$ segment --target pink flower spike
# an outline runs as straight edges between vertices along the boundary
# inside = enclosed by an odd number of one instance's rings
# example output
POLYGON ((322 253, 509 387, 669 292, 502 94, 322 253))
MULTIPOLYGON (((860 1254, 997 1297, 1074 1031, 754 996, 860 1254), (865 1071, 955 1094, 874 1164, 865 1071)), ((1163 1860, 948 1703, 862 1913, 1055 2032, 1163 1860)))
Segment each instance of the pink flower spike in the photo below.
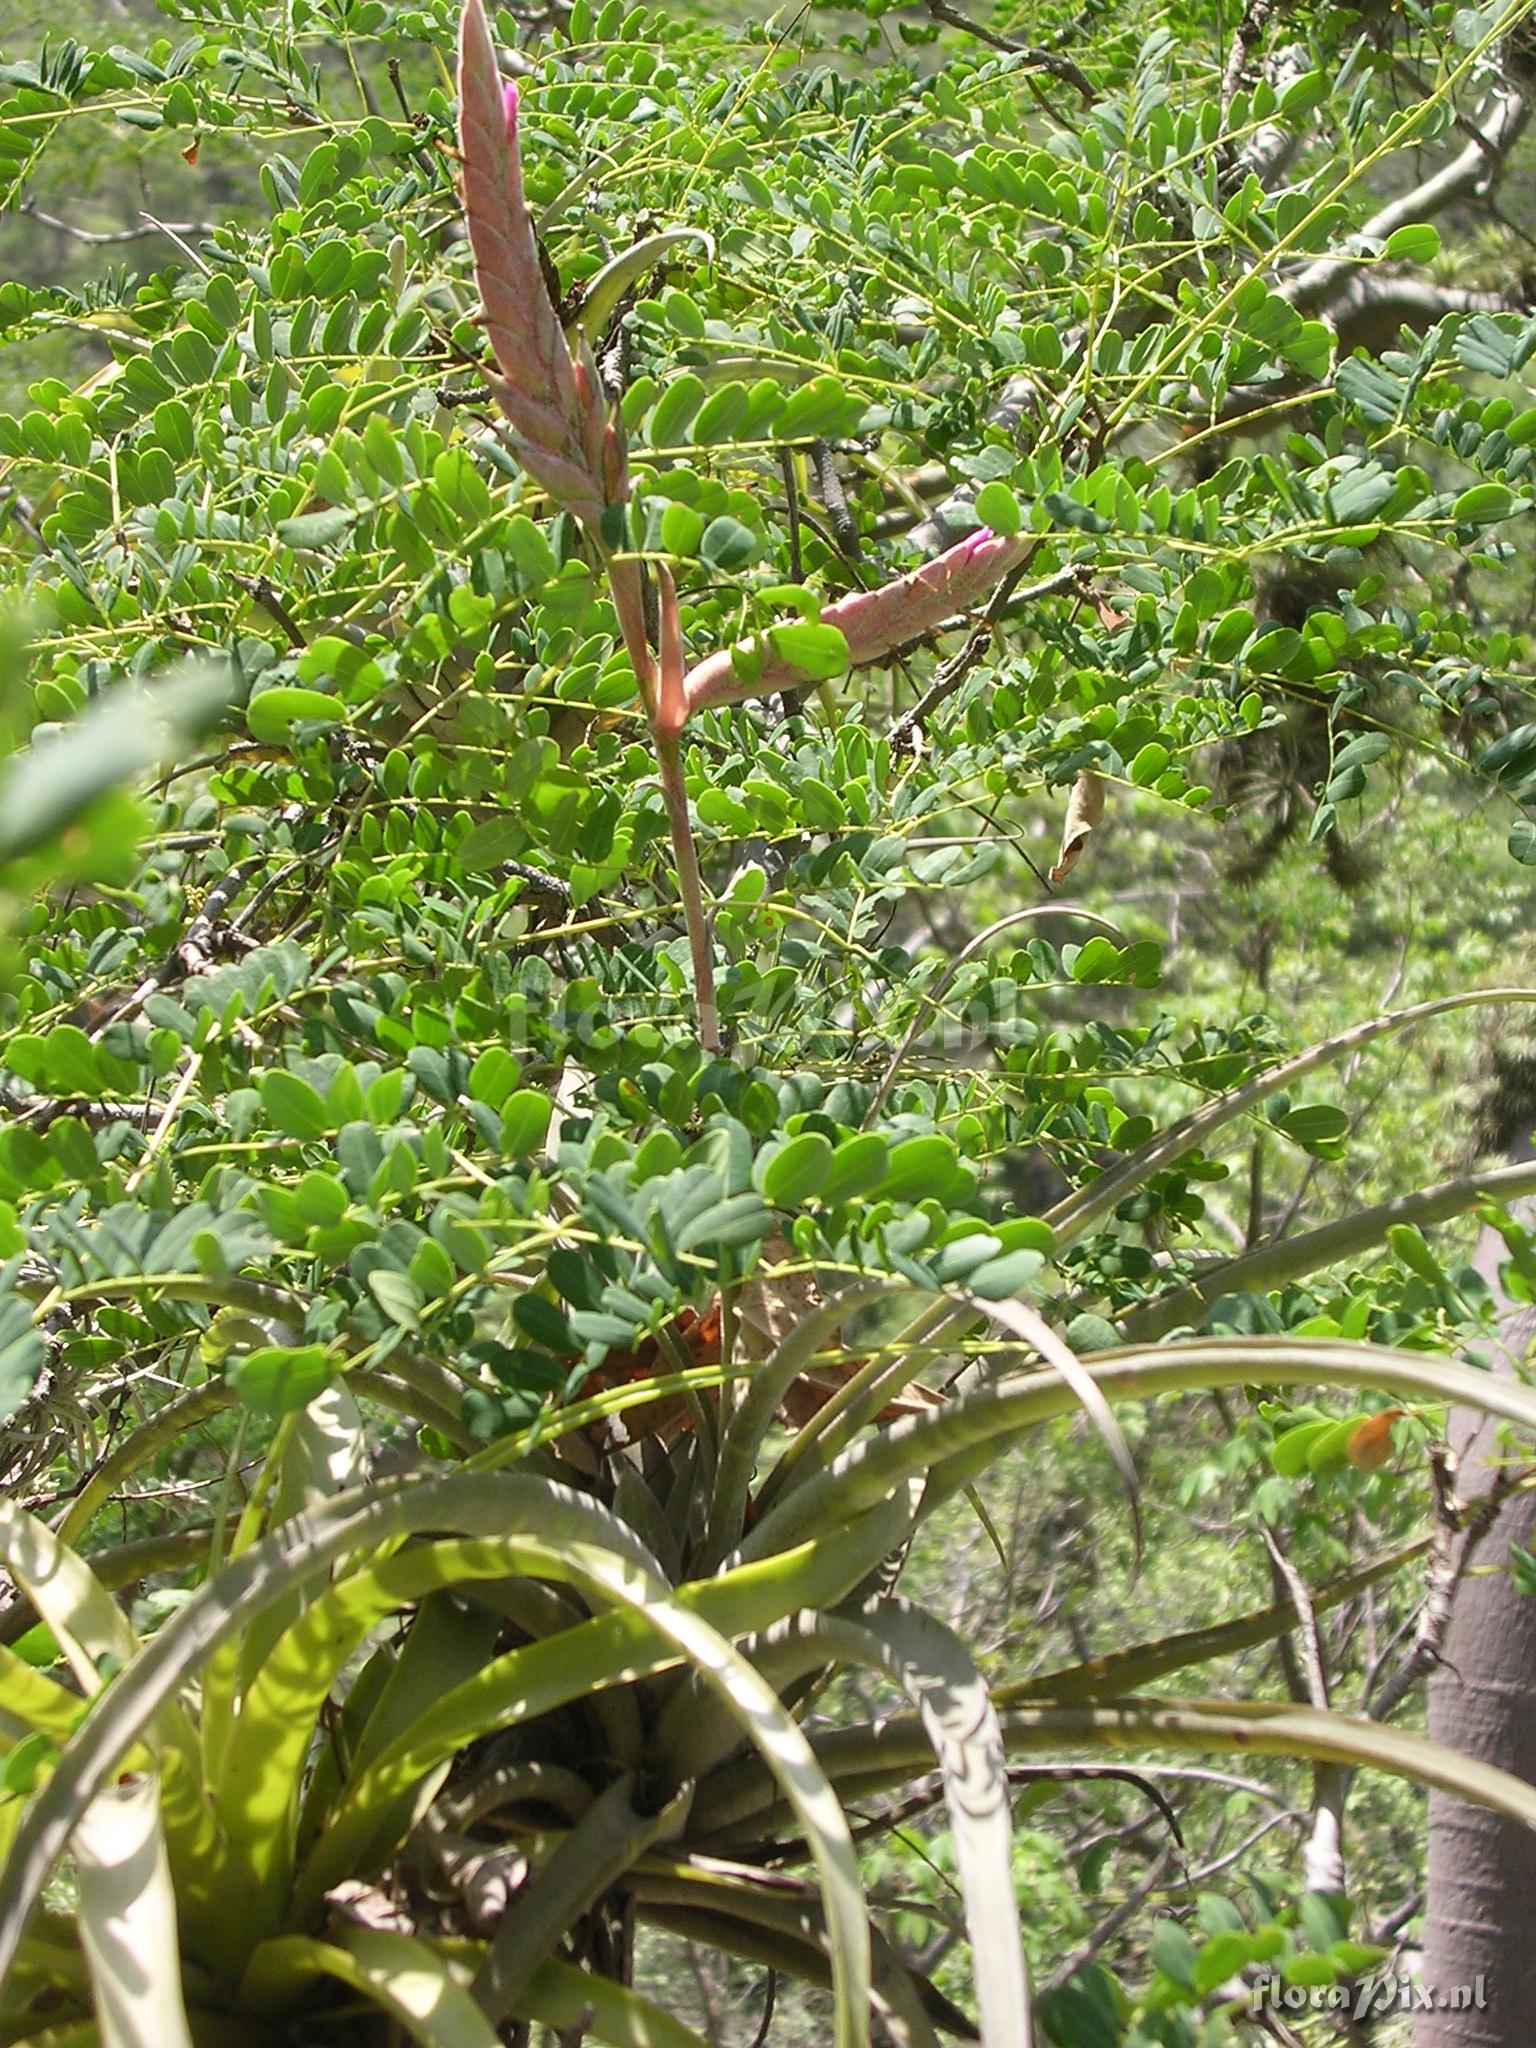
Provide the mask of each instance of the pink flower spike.
MULTIPOLYGON (((871 663, 976 606, 1027 554, 1034 542, 1030 535, 1001 536, 984 527, 916 569, 872 591, 854 591, 823 608, 819 619, 843 632, 852 666, 871 663)), ((750 682, 736 672, 729 649, 707 657, 690 671, 684 683, 689 711, 799 687, 806 679, 791 663, 771 656, 750 682)))
POLYGON ((500 377, 490 380, 499 405, 514 431, 514 445, 523 466, 554 502, 593 529, 599 528, 609 499, 603 475, 605 403, 593 374, 578 381, 572 356, 544 282, 533 221, 525 195, 519 150, 517 86, 503 79, 482 0, 465 0, 461 24, 459 86, 464 208, 487 333, 500 377))

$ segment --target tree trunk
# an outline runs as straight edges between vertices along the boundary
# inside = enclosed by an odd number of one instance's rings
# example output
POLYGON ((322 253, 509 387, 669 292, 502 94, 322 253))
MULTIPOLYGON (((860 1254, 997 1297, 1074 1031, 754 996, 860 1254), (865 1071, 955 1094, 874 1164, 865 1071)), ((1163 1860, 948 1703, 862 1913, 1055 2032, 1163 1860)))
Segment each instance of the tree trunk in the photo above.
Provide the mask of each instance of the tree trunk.
MULTIPOLYGON (((1527 2048, 1536 2027, 1536 1832, 1471 1803, 1434 1791, 1429 1798, 1428 1887, 1421 1984, 1437 2008, 1419 2013, 1414 2048, 1527 2048)), ((1432 1738, 1536 1783, 1536 1599, 1516 1593, 1506 1570, 1467 1577, 1457 1590, 1441 1666, 1429 1685, 1428 1727, 1432 1738)), ((1498 1458, 1497 1425, 1457 1410, 1447 1433, 1460 1461, 1456 1491, 1468 1501, 1487 1492, 1498 1458)), ((1532 1549, 1536 1498, 1526 1493, 1508 1503, 1477 1553, 1479 1565, 1503 1566, 1511 1541, 1532 1549)), ((1536 1308, 1512 1305, 1501 1319, 1495 1370, 1509 1375, 1536 1333, 1536 1308)), ((1503 1240, 1485 1227, 1473 1263, 1497 1293, 1503 1240)), ((1536 1156, 1529 1143, 1509 1147, 1512 1161, 1536 1156)))

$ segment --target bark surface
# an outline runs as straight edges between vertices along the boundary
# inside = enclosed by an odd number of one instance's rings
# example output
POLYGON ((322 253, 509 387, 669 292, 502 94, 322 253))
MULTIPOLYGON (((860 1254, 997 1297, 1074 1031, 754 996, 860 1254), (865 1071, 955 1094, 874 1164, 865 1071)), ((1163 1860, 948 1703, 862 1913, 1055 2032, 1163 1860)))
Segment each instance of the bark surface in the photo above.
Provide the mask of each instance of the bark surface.
MULTIPOLYGON (((1536 1833, 1472 1804, 1437 1792, 1430 1794, 1427 1907, 1421 1981, 1436 2007, 1418 2014, 1414 2048, 1527 2048, 1536 2032, 1536 1833), (1486 2003, 1451 2007, 1452 1995, 1480 1984, 1486 2003)), ((1512 1542, 1536 1548, 1536 1497, 1525 1493, 1509 1502, 1477 1553, 1483 1572, 1470 1574, 1457 1591, 1442 1664, 1429 1686, 1429 1728, 1431 1737, 1536 1783, 1536 1599, 1517 1595, 1504 1565, 1512 1542)), ((1458 1410, 1451 1418, 1449 1439, 1460 1460, 1457 1490, 1465 1500, 1480 1498, 1492 1484, 1501 1455, 1496 1425, 1458 1410)), ((1501 1322, 1496 1371, 1510 1375, 1536 1336, 1536 1307, 1512 1304, 1501 1322)), ((1504 1245, 1496 1232, 1484 1228, 1473 1262, 1496 1292, 1504 1245)), ((1511 1161, 1536 1158, 1536 1147, 1523 1143, 1509 1147, 1511 1161)))

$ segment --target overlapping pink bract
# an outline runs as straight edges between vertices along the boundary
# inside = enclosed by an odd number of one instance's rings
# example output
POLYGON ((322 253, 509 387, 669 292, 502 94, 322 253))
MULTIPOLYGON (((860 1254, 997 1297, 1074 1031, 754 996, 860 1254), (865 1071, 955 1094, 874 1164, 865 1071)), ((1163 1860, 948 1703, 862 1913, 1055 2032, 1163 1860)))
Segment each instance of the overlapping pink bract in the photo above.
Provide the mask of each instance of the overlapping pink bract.
MULTIPOLYGON (((659 661, 646 638, 639 568, 633 558, 615 557, 600 534, 605 509, 628 498, 628 480, 622 424, 606 403, 586 343, 574 359, 544 284, 519 158, 517 88, 502 80, 481 0, 465 0, 460 39, 460 128, 466 217, 495 367, 491 385, 527 474, 588 530, 604 556, 618 617, 654 730, 674 739, 691 711, 803 686, 806 674, 775 654, 747 659, 738 674, 729 649, 714 653, 684 673, 672 579, 657 575, 663 616, 659 661)), ((853 592, 823 608, 820 621, 839 630, 847 642, 850 666, 873 662, 978 604, 1023 557, 1029 542, 982 528, 919 568, 875 590, 853 592)))
POLYGON ((610 426, 598 379, 588 354, 574 361, 545 286, 523 184, 518 143, 517 87, 502 80, 481 0, 468 0, 462 16, 460 46, 460 134, 465 212, 488 335, 499 374, 491 378, 495 398, 513 429, 520 461, 554 501, 596 529, 607 504, 624 501, 628 489, 621 442, 610 426))
MULTIPOLYGON (((983 527, 915 570, 872 591, 855 591, 823 608, 819 619, 841 631, 847 643, 850 666, 870 663, 935 629, 953 616, 976 605, 1022 557, 1025 546, 1016 538, 1005 538, 983 527)), ((690 711, 802 685, 805 679, 791 663, 771 657, 748 681, 736 673, 729 650, 709 656, 688 673, 684 686, 690 711)))

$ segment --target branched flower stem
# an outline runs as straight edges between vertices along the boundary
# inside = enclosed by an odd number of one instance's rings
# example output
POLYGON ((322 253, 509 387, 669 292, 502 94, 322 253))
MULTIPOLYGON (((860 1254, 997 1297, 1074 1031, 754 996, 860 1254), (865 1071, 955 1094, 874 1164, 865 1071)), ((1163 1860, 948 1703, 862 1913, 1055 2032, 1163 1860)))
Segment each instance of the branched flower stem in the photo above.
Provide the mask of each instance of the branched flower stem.
MULTIPOLYGON (((707 1053, 721 1049, 709 930, 681 763, 681 732, 691 712, 799 688, 814 677, 776 647, 776 628, 748 647, 717 650, 689 670, 685 662, 676 591, 665 564, 656 565, 658 645, 654 653, 647 629, 644 572, 636 556, 614 551, 608 515, 627 503, 629 488, 622 417, 609 404, 584 335, 575 356, 545 286, 520 166, 518 90, 502 78, 482 0, 465 0, 460 37, 460 134, 464 208, 495 368, 485 374, 509 427, 511 444, 530 477, 583 526, 601 561, 655 746, 692 961, 699 1038, 707 1053)), ((840 636, 847 667, 882 660, 1010 586, 1035 543, 982 527, 931 560, 875 589, 859 589, 823 607, 819 622, 840 636)))

